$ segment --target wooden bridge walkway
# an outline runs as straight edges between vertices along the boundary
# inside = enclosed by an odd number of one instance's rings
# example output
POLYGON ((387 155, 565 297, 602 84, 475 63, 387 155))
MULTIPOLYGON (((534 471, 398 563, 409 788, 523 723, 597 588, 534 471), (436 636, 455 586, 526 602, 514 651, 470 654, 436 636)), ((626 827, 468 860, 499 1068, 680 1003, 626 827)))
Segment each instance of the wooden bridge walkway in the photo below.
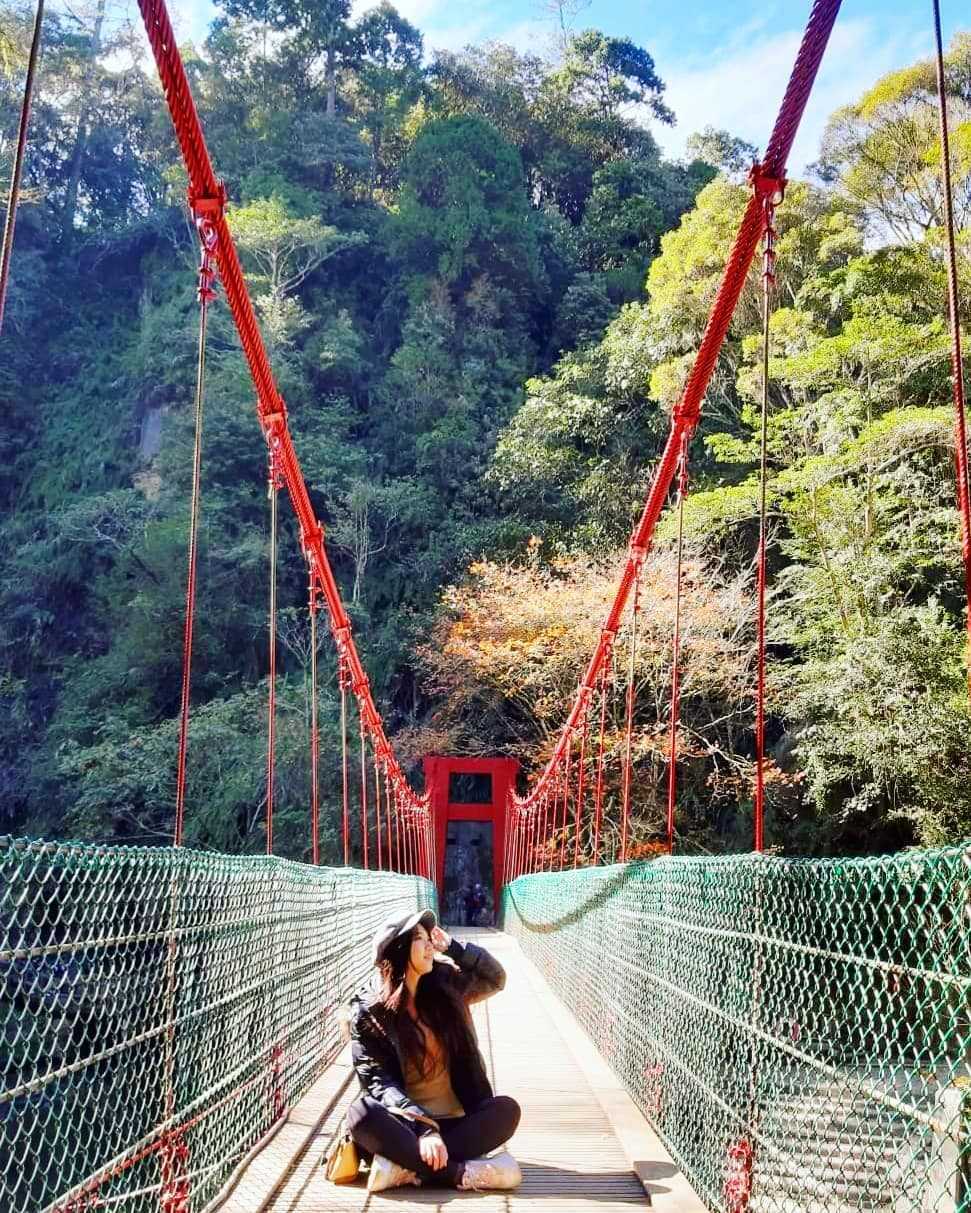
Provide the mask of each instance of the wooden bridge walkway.
POLYGON ((523 1109, 522 1123, 509 1147, 522 1165, 524 1182, 516 1192, 484 1194, 407 1187, 369 1197, 363 1184, 338 1188, 325 1180, 320 1161, 358 1087, 346 1051, 291 1113, 285 1125, 249 1164, 223 1204, 219 1213, 374 1213, 383 1206, 426 1210, 471 1201, 483 1213, 517 1213, 535 1209, 550 1213, 627 1213, 652 1207, 671 1213, 705 1213, 702 1206, 634 1105, 573 1020, 511 938, 499 932, 457 929, 458 937, 479 939, 500 958, 508 973, 506 990, 474 1009, 478 1035, 496 1092, 516 1097, 523 1109))

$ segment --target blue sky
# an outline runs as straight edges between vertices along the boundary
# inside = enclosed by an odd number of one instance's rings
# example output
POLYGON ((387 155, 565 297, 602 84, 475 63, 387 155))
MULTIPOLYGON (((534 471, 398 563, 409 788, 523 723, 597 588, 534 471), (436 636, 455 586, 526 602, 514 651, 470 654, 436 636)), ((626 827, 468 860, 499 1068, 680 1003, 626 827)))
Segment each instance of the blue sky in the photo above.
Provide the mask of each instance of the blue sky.
MULTIPOLYGON (((634 39, 654 56, 658 72, 667 84, 666 98, 679 120, 673 129, 653 128, 667 154, 679 156, 689 133, 708 124, 723 127, 763 147, 795 54, 811 0, 691 0, 677 5, 670 0, 592 0, 573 20, 576 28, 595 27, 634 39)), ((883 73, 931 53, 931 0, 845 0, 788 168, 795 174, 816 157, 819 138, 829 112, 853 99, 883 73)), ((426 47, 454 49, 492 39, 508 41, 520 49, 541 50, 550 41, 552 28, 539 0, 421 0, 402 0, 395 6, 424 32, 426 47)), ((170 0, 179 36, 200 39, 216 10, 211 0, 170 0)), ((964 0, 942 0, 945 39, 958 28, 964 0)), ((354 0, 358 11, 369 7, 370 0, 354 0)))

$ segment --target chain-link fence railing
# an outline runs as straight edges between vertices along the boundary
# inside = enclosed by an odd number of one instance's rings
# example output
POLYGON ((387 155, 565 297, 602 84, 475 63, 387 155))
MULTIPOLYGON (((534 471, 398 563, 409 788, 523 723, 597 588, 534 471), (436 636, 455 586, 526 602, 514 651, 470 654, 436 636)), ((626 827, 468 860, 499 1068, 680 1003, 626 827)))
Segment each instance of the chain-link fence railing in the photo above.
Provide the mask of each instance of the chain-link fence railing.
POLYGON ((340 1048, 339 1005, 367 974, 370 936, 388 914, 434 903, 434 886, 416 877, 348 869, 317 868, 274 858, 237 857, 166 849, 133 849, 38 843, 0 838, 0 1207, 4 1213, 75 1213, 94 1208, 133 1213, 202 1213, 243 1158, 294 1104, 340 1048))
POLYGON ((699 859, 663 858, 652 862, 522 877, 504 891, 504 922, 574 1013, 657 1130, 709 1209, 725 1213, 845 1213, 870 1209, 896 1213, 971 1213, 971 847, 902 853, 891 857, 812 861, 751 857, 699 859))

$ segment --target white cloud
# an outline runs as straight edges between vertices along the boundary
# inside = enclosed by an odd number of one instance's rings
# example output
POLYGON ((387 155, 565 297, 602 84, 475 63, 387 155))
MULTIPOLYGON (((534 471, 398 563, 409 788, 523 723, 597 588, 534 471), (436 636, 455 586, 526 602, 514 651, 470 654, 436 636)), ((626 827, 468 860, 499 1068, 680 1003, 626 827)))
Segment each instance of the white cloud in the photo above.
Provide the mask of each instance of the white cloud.
MULTIPOLYGON (((666 155, 676 158, 682 154, 688 135, 708 125, 726 129, 764 150, 798 50, 803 31, 791 29, 740 45, 737 41, 711 51, 705 62, 689 61, 675 65, 659 63, 659 70, 668 83, 665 98, 678 118, 675 128, 652 127, 666 155)), ((868 19, 840 22, 833 31, 790 158, 789 171, 796 175, 817 158, 820 136, 831 112, 855 99, 881 75, 927 51, 924 36, 905 28, 891 32, 868 19)))

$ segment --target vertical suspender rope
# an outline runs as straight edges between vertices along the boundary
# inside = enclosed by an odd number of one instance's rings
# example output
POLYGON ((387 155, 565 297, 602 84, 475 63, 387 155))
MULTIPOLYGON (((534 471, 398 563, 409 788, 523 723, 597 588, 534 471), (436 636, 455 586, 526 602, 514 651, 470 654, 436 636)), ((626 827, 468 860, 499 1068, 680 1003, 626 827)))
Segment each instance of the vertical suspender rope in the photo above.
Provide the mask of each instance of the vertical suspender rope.
POLYGON ((366 739, 366 729, 364 717, 361 713, 360 718, 361 784, 361 806, 362 860, 366 871, 369 867, 368 831, 367 788, 366 739))
POLYGON ((759 515, 760 523, 757 562, 757 688, 755 734, 756 756, 756 776, 754 806, 754 850, 758 853, 764 849, 764 792, 766 655, 765 610, 767 567, 767 435, 769 380, 769 339, 771 291, 775 281, 775 247, 774 208, 781 199, 784 183, 754 176, 754 185, 763 200, 762 345, 762 388, 760 434, 760 478, 759 515))
POLYGON ((270 501, 270 591, 268 637, 268 655, 269 677, 267 745, 266 784, 266 855, 273 854, 273 822, 275 775, 276 658, 277 598, 278 500, 280 485, 280 476, 274 448, 271 441, 269 452, 268 494, 270 501))
POLYGON ((573 735, 569 732, 567 739, 563 780, 563 800, 562 833, 560 843, 560 872, 564 869, 565 863, 568 829, 571 767, 572 761, 573 735))
POLYGON ((316 573, 311 565, 309 584, 311 671, 311 825, 312 863, 319 866, 319 744, 318 699, 317 625, 318 593, 316 573))
POLYGON ((525 810, 521 810, 518 818, 516 837, 516 873, 517 877, 523 874, 524 835, 525 825, 525 810))
POLYGON ((377 849, 377 870, 383 870, 382 822, 382 799, 379 768, 379 760, 376 751, 374 757, 375 797, 376 835, 377 849))
POLYGON ((684 503, 688 485, 687 472, 688 443, 686 434, 682 440, 679 482, 677 555, 676 564, 675 621, 672 651, 672 666, 667 811, 666 833, 668 850, 673 854, 677 787, 677 745, 680 716, 680 662, 684 503))
POLYGON ((401 837, 401 799, 400 794, 396 788, 395 797, 394 828, 395 836, 396 871, 403 872, 401 837))
POLYGON ((620 848, 619 862, 624 863, 627 858, 630 809, 633 721, 635 694, 637 636, 637 621, 639 610, 641 565, 638 560, 632 603, 625 727, 625 750, 623 764, 623 781, 620 848))
MULTIPOLYGON (((175 819, 173 843, 178 848, 182 847, 184 832, 186 773, 192 652, 201 494, 201 470, 208 306, 215 298, 216 261, 214 255, 217 239, 215 227, 202 216, 197 216, 196 222, 200 240, 200 263, 198 273, 199 328, 196 389, 194 407, 194 444, 187 562, 188 566, 183 643, 183 657, 175 819)), ((181 912, 182 890, 178 867, 173 866, 169 895, 169 937, 167 942, 165 981, 165 1016, 166 1028, 163 1067, 163 1122, 174 1120, 176 1105, 176 1021, 178 981, 178 925, 181 912)), ((184 1197, 187 1204, 189 1193, 185 1173, 188 1151, 180 1130, 174 1128, 162 1138, 162 1199, 173 1204, 184 1197)))
POLYGON ((525 810, 519 809, 517 816, 515 860, 515 873, 516 877, 522 876, 523 835, 525 816, 525 810))
POLYGON ((343 854, 344 867, 350 866, 349 777, 349 762, 347 716, 348 668, 343 649, 340 647, 338 661, 338 676, 341 699, 342 774, 343 811, 342 816, 343 854))
POLYGON ((575 816, 574 870, 579 866, 580 849, 584 802, 587 746, 589 734, 589 709, 590 705, 589 692, 587 692, 584 704, 579 763, 578 785, 575 816))
POLYGON ((565 800, 565 792, 563 786, 563 773, 562 764, 555 770, 553 782, 553 822, 554 828, 553 845, 550 866, 552 872, 562 844, 561 830, 565 825, 565 802, 562 811, 562 827, 557 828, 557 818, 560 812, 560 796, 562 791, 565 800))
POLYGON ((204 406, 208 304, 214 299, 215 263, 213 253, 215 245, 215 231, 206 221, 198 221, 201 245, 200 264, 198 274, 199 326, 196 387, 194 407, 194 441, 187 562, 188 566, 184 623, 180 721, 176 786, 176 799, 173 844, 177 847, 182 845, 184 830, 186 775, 193 633, 196 590, 198 535, 201 500, 201 466, 204 406))
POLYGON ((385 807, 387 864, 389 870, 394 870, 394 864, 392 838, 392 822, 391 775, 388 763, 386 759, 384 768, 385 780, 385 807))
POLYGON ((599 861, 599 849, 603 802, 603 783, 607 703, 607 687, 609 678, 612 654, 612 649, 607 654, 600 676, 601 709, 600 720, 596 786, 592 862, 596 866, 599 861))
POLYGON ((557 798, 555 786, 551 786, 544 794, 548 816, 547 836, 548 870, 552 871, 555 860, 556 850, 556 822, 557 798))
POLYGON ((30 116, 37 63, 39 55, 44 9, 44 0, 38 0, 24 88, 24 93, 18 129, 18 137, 11 177, 0 257, 0 331, 2 331, 12 250, 30 116))
POLYGON ((507 794, 504 807, 503 828, 503 843, 501 865, 500 887, 508 882, 509 876, 509 864, 508 860, 510 835, 509 828, 511 795, 507 794))
POLYGON ((950 159, 950 147, 940 10, 939 0, 933 0, 936 52, 936 63, 941 141, 941 155, 946 233, 948 253, 948 304, 951 339, 952 388, 955 412, 956 463, 958 504, 961 521, 961 543, 967 602, 967 673, 969 696, 971 696, 971 490, 969 486, 969 462, 960 322, 956 249, 950 159))
POLYGON ((548 793, 543 793, 542 800, 543 826, 542 831, 543 843, 542 860, 541 869, 546 870, 551 850, 551 828, 549 808, 550 808, 550 801, 548 793))

